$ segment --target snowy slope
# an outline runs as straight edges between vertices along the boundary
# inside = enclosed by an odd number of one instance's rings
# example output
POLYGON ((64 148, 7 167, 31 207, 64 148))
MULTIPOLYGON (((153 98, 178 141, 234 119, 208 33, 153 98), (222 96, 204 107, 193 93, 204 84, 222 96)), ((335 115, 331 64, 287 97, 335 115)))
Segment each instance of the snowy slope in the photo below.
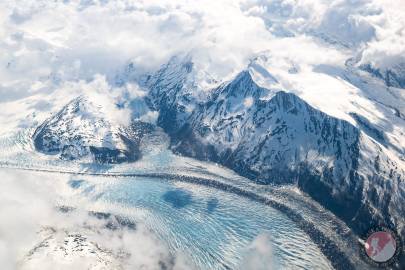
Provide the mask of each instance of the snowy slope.
POLYGON ((143 135, 151 130, 154 126, 140 121, 135 121, 128 127, 123 126, 109 120, 99 105, 88 97, 84 96, 80 96, 69 103, 58 112, 41 124, 36 130, 33 137, 35 148, 39 151, 48 154, 58 155, 63 159, 70 160, 88 158, 93 159, 98 162, 109 163, 120 163, 126 161, 134 161, 140 158, 139 145, 140 141, 143 135))
POLYGON ((128 102, 140 110, 140 115, 132 114, 135 120, 128 128, 109 120, 109 115, 96 102, 85 97, 75 99, 37 128, 34 139, 36 149, 47 154, 57 154, 63 159, 93 159, 98 162, 117 163, 137 160, 140 156, 139 144, 143 136, 153 129, 152 125, 139 121, 139 116, 151 111, 158 112, 157 124, 170 136, 172 148, 177 153, 204 160, 218 162, 259 183, 294 184, 339 216, 360 233, 376 223, 386 223, 404 233, 402 214, 405 210, 403 204, 405 190, 404 181, 404 107, 400 90, 385 87, 385 82, 363 71, 349 60, 344 66, 320 65, 310 69, 284 59, 275 58, 266 51, 252 60, 246 69, 229 81, 214 80, 204 69, 199 70, 189 55, 173 57, 155 73, 131 77, 129 68, 117 83, 123 85, 138 81, 139 85, 149 91, 147 96, 128 102))
MULTIPOLYGON (((205 100, 200 99, 195 103, 193 112, 186 112, 177 100, 182 100, 188 88, 183 83, 186 79, 176 81, 170 76, 166 82, 163 77, 151 85, 151 99, 160 112, 159 123, 171 136, 173 150, 179 153, 200 159, 218 162, 257 182, 270 183, 294 184, 339 216, 360 233, 373 225, 381 222, 395 227, 404 234, 402 214, 405 210, 403 204, 405 188, 401 145, 395 144, 389 140, 401 139, 396 131, 386 134, 365 117, 361 106, 356 107, 349 101, 353 110, 340 110, 343 119, 327 114, 318 109, 326 106, 327 101, 321 100, 315 107, 297 95, 297 90, 286 92, 279 90, 284 88, 276 75, 271 75, 263 66, 253 62, 246 71, 242 72, 231 81, 222 84, 213 90, 205 100), (154 95, 155 89, 160 89, 163 85, 167 91, 164 95, 154 95), (270 89, 260 87, 253 79, 270 84, 270 89)), ((347 100, 336 99, 337 102, 329 106, 329 111, 340 109, 346 105, 347 100)), ((358 95, 356 99, 360 102, 376 102, 366 97, 358 95)), ((355 92, 350 94, 352 100, 356 98, 355 92)), ((353 78, 348 77, 346 82, 353 78)), ((398 124, 399 129, 404 127, 398 124)))
POLYGON ((266 70, 279 81, 278 87, 284 91, 293 93, 301 98, 316 108, 330 115, 347 121, 358 127, 393 153, 393 158, 404 159, 405 151, 405 93, 402 89, 386 86, 385 81, 361 70, 357 65, 356 59, 351 58, 341 65, 323 64, 315 65, 310 67, 301 65, 297 63, 290 63, 288 59, 276 57, 267 52, 254 59, 254 67, 250 66, 250 70, 255 81, 261 86, 271 88, 275 84, 269 84, 263 77, 256 67, 266 70))
POLYGON ((109 250, 102 247, 97 243, 92 242, 84 235, 78 232, 70 232, 63 230, 58 230, 51 228, 42 230, 43 240, 30 250, 23 260, 20 263, 20 269, 28 270, 31 269, 35 269, 39 266, 43 268, 47 267, 51 268, 58 267, 58 269, 68 269, 71 267, 80 267, 80 269, 99 270, 103 270, 112 269, 116 270, 123 269, 121 263, 126 254, 115 254, 109 250))
POLYGON ((208 90, 212 87, 218 84, 218 81, 209 74, 203 70, 196 69, 190 55, 183 56, 175 56, 170 59, 168 63, 164 65, 155 73, 149 75, 146 80, 139 83, 149 91, 147 99, 154 110, 159 111, 158 125, 172 130, 176 130, 182 126, 194 110, 199 102, 206 100, 209 94, 208 90), (168 121, 169 117, 172 121, 168 121))
POLYGON ((367 64, 363 64, 359 66, 362 69, 368 72, 373 75, 377 78, 382 79, 385 83, 386 85, 390 87, 405 88, 405 63, 399 63, 392 67, 383 69, 376 67, 369 63, 367 64))

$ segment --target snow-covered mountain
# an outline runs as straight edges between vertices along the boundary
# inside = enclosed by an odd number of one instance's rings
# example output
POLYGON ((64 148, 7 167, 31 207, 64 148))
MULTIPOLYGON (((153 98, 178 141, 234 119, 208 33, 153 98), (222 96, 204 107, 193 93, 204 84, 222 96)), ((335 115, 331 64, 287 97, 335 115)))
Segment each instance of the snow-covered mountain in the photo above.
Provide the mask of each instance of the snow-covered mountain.
POLYGON ((46 228, 41 231, 41 233, 43 240, 37 244, 28 253, 20 263, 20 269, 28 270, 31 269, 38 269, 38 266, 53 268, 56 266, 60 269, 68 269, 73 266, 91 270, 102 270, 111 269, 118 270, 123 269, 121 263, 128 254, 122 252, 122 254, 115 254, 109 250, 102 247, 97 243, 91 241, 84 235, 79 232, 70 232, 66 230, 59 230, 52 228, 46 228))
MULTIPOLYGON (((386 81, 369 74, 350 62, 344 67, 318 66, 315 73, 328 78, 334 87, 346 87, 350 92, 344 92, 331 102, 317 97, 321 92, 302 91, 294 87, 295 83, 286 84, 286 79, 295 80, 312 76, 304 73, 298 63, 289 63, 274 68, 274 74, 269 72, 270 58, 265 54, 252 60, 248 67, 230 80, 219 81, 195 66, 190 56, 175 56, 155 73, 133 76, 130 65, 116 83, 122 87, 131 82, 136 82, 149 93, 135 102, 131 102, 134 111, 154 111, 159 113, 157 124, 171 137, 171 147, 174 152, 199 159, 217 162, 232 169, 256 182, 264 184, 290 184, 295 185, 340 217, 359 234, 376 224, 384 224, 395 228, 405 236, 404 220, 403 216, 405 195, 403 150, 403 106, 399 100, 394 102, 389 91, 379 93, 375 89, 385 89, 386 81), (377 107, 376 112, 369 109, 370 104, 377 107), (352 89, 358 89, 363 92, 356 92, 352 89), (377 122, 374 117, 382 121, 377 122), (387 129, 390 124, 393 128, 387 129)), ((95 102, 83 96, 72 101, 61 110, 38 127, 34 135, 34 142, 37 150, 49 154, 57 154, 64 159, 81 159, 92 156, 98 162, 114 163, 135 161, 140 157, 139 144, 142 137, 153 129, 153 125, 140 121, 138 115, 129 127, 114 124, 95 102)), ((308 82, 303 81, 302 85, 305 90, 308 86, 308 82)))
POLYGON ((148 76, 146 80, 141 82, 141 85, 149 90, 149 94, 146 98, 153 109, 159 112, 158 125, 166 129, 166 131, 171 130, 175 131, 182 127, 187 122, 190 115, 195 109, 199 102, 206 100, 209 94, 208 90, 219 82, 209 74, 195 68, 190 55, 184 56, 175 56, 170 59, 171 60, 155 73, 148 76))
POLYGON ((103 111, 100 105, 88 97, 81 96, 71 101, 58 112, 41 124, 36 130, 33 137, 35 148, 39 151, 47 154, 58 155, 60 158, 68 160, 83 159, 88 159, 103 163, 119 163, 127 161, 134 161, 140 158, 139 144, 143 135, 149 132, 153 129, 153 125, 138 120, 134 121, 128 126, 123 126, 114 122, 107 117, 103 111))
POLYGON ((360 68, 368 72, 374 76, 378 78, 383 80, 386 84, 386 85, 390 87, 405 88, 405 63, 400 63, 390 68, 386 68, 382 69, 377 67, 374 67, 372 64, 368 63, 369 64, 364 64, 360 65, 360 68))
MULTIPOLYGON (((69 226, 44 226, 40 228, 35 237, 35 244, 19 261, 19 269, 25 270, 42 269, 77 269, 100 270, 147 269, 172 269, 175 258, 167 252, 165 244, 157 239, 154 234, 128 218, 109 213, 89 211, 87 216, 84 212, 81 217, 85 219, 84 223, 75 223, 69 226), (135 250, 132 245, 136 241, 143 241, 144 246, 139 247, 135 250), (153 244, 158 246, 156 249, 153 244)), ((70 220, 69 212, 76 210, 73 208, 65 207, 61 207, 62 214, 66 214, 63 218, 70 220)))
POLYGON ((239 73, 232 81, 222 83, 207 96, 199 99, 190 94, 190 88, 185 82, 193 76, 192 64, 189 59, 173 59, 170 63, 162 67, 145 85, 151 90, 149 98, 155 109, 159 110, 158 124, 171 136, 173 150, 178 153, 200 159, 218 162, 259 183, 294 184, 344 220, 360 234, 375 224, 384 224, 395 227, 404 234, 403 220, 405 192, 403 162, 398 158, 402 151, 400 147, 397 153, 385 144, 385 133, 373 125, 360 111, 347 113, 352 117, 351 122, 331 116, 312 106, 293 91, 289 93, 281 91, 279 81, 265 69, 258 66, 239 73), (260 87, 253 78, 258 76, 258 69, 272 86, 270 89, 260 87))

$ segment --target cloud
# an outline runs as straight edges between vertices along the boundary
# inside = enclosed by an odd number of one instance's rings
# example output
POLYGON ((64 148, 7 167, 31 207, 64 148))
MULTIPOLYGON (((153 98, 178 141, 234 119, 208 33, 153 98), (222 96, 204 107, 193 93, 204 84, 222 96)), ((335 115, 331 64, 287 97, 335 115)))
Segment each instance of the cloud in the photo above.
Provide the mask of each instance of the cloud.
POLYGON ((5 123, 10 121, 10 130, 14 129, 13 122, 17 126, 19 121, 27 115, 35 113, 38 122, 43 121, 50 113, 58 110, 69 100, 81 94, 93 94, 97 92, 107 96, 105 100, 106 110, 116 112, 108 114, 124 123, 128 123, 131 115, 153 122, 156 118, 155 114, 145 110, 144 106, 140 106, 139 110, 128 112, 127 107, 118 110, 110 104, 119 103, 125 104, 124 99, 136 98, 139 92, 136 85, 123 85, 121 90, 113 84, 117 74, 131 61, 138 75, 155 70, 172 56, 184 52, 191 52, 198 68, 207 70, 221 80, 245 67, 252 53, 264 49, 266 37, 271 35, 265 28, 261 19, 244 15, 237 2, 228 1, 216 3, 208 1, 200 5, 190 5, 187 0, 170 3, 158 1, 57 1, 53 2, 41 1, 21 1, 17 3, 6 1, 0 3, 1 16, 0 27, 0 101, 3 107, 19 108, 18 114, 12 122, 6 113, 0 113, 0 122, 5 123), (52 103, 43 113, 27 107, 27 103, 33 103, 46 100, 52 103))
POLYGON ((13 2, 5 1, 1 3, 0 40, 0 91, 4 93, 2 100, 16 100, 32 95, 30 87, 37 81, 48 83, 50 89, 57 89, 61 83, 68 81, 93 80, 98 73, 110 80, 130 59, 139 74, 155 70, 173 55, 190 51, 198 69, 203 69, 218 79, 225 79, 246 67, 252 57, 261 51, 270 50, 275 54, 281 53, 289 54, 291 59, 318 56, 317 50, 312 48, 325 46, 325 50, 331 47, 312 39, 320 37, 352 46, 352 55, 363 49, 364 60, 378 63, 391 62, 403 53, 404 11, 396 8, 392 1, 382 0, 365 1, 339 0, 332 1, 320 0, 274 0, 204 1, 198 5, 193 5, 184 0, 172 1, 109 1, 105 0, 83 1, 25 1, 13 2), (305 49, 297 49, 296 43, 303 45, 305 49), (282 41, 284 48, 277 46, 282 41))
POLYGON ((274 260, 273 259, 273 255, 270 238, 269 234, 261 234, 256 237, 248 247, 243 261, 240 269, 253 270, 253 269, 258 270, 271 270, 276 269, 274 260))
POLYGON ((179 1, 175 4, 170 4, 159 1, 88 1, 86 6, 83 1, 66 1, 49 4, 45 2, 22 1, 17 4, 9 3, 1 3, 5 18, 2 27, 4 38, 0 46, 2 62, 11 64, 7 67, 1 67, 1 77, 9 80, 25 78, 43 80, 52 74, 57 80, 92 79, 95 74, 111 74, 124 64, 130 58, 140 70, 153 70, 169 59, 169 57, 180 52, 195 50, 196 59, 205 59, 208 66, 212 60, 217 63, 211 67, 239 65, 256 47, 263 45, 259 40, 268 35, 260 19, 244 16, 236 2, 227 1, 218 3, 206 2, 199 5, 191 5, 186 1, 179 1), (229 56, 229 50, 235 55, 229 56), (249 39, 249 46, 245 43, 249 39))
POLYGON ((376 31, 376 38, 369 42, 362 53, 362 58, 361 60, 362 64, 371 64, 376 67, 384 70, 392 68, 399 64, 405 64, 405 10, 397 7, 403 6, 403 2, 399 0, 393 1, 380 0, 376 2, 383 11, 372 19, 372 23, 375 25, 376 31))
MULTIPOLYGON (((392 1, 380 0, 366 1, 336 0, 331 2, 323 0, 275 0, 205 1, 198 5, 192 5, 187 1, 179 0, 174 2, 154 1, 58 1, 50 3, 45 1, 21 1, 14 3, 6 2, 1 4, 2 10, 0 57, 5 64, 1 68, 0 76, 3 81, 45 79, 52 75, 58 80, 91 79, 97 74, 110 75, 130 59, 140 71, 154 70, 173 55, 182 52, 192 51, 195 61, 218 76, 224 76, 238 69, 243 68, 254 53, 271 48, 275 39, 285 36, 324 35, 339 42, 356 46, 385 40, 389 41, 401 31, 404 26, 402 10, 393 8, 392 1)), ((389 51, 391 46, 379 46, 389 51)))
POLYGON ((36 232, 44 222, 52 222, 54 213, 52 199, 49 195, 54 193, 54 191, 45 180, 41 185, 39 178, 34 181, 35 177, 25 174, 14 173, 7 171, 0 171, 2 182, 2 188, 0 191, 0 205, 1 203, 0 213, 2 220, 0 223, 0 248, 6 253, 0 252, 2 255, 0 264, 4 267, 4 265, 9 267, 8 269, 13 269, 17 264, 20 258, 24 256, 26 252, 36 240, 36 232))
POLYGON ((192 266, 186 257, 180 254, 173 256, 165 244, 140 223, 136 225, 136 230, 123 229, 119 230, 110 230, 105 228, 106 220, 100 220, 88 214, 87 208, 91 207, 90 202, 74 195, 74 190, 67 185, 70 177, 62 175, 37 174, 7 170, 0 170, 0 177, 2 181, 2 187, 0 191, 0 214, 2 218, 0 225, 0 264, 4 270, 21 269, 73 269, 99 269, 90 267, 100 266, 105 263, 118 269, 160 269, 163 264, 169 269, 176 270, 192 269, 192 266), (73 212, 65 213, 57 210, 60 205, 72 206, 76 208, 73 212), (85 239, 82 248, 74 249, 81 242, 73 242, 74 235, 78 235, 77 239, 85 239), (65 242, 72 242, 72 247, 65 242), (86 252, 87 249, 96 253, 86 252))
MULTIPOLYGON (((0 1, 0 103, 3 109, 0 114, 3 131, 13 131, 17 128, 35 126, 65 105, 67 101, 80 95, 98 92, 105 98, 106 111, 111 111, 111 117, 121 124, 127 124, 133 118, 155 122, 157 114, 147 109, 147 105, 139 100, 146 93, 136 83, 146 73, 155 71, 175 54, 190 54, 198 73, 195 77, 198 90, 215 87, 220 83, 230 79, 249 65, 251 59, 265 52, 271 57, 268 71, 279 79, 279 75, 293 69, 302 71, 304 81, 319 65, 329 65, 343 68, 347 60, 354 57, 359 60, 359 64, 368 64, 384 70, 399 67, 397 74, 401 77, 405 60, 404 41, 405 11, 396 7, 401 6, 401 0, 243 0, 202 1, 198 6, 186 0, 167 1, 143 0, 41 1, 22 0, 18 1, 0 1), (40 101, 51 105, 40 111, 36 109, 40 101), (209 77, 211 83, 205 83, 209 77), (98 87, 105 90, 93 90, 98 87)), ((288 80, 279 80, 285 91, 304 91, 301 82, 295 85, 288 80)), ((307 100, 313 105, 317 103, 307 100)))
MULTIPOLYGON (((107 219, 98 219, 93 215, 89 215, 89 210, 97 211, 97 205, 78 194, 76 190, 71 188, 71 176, 63 175, 15 171, 2 169, 0 173, 2 184, 0 191, 0 214, 2 218, 0 225, 0 264, 3 270, 64 269, 119 269, 130 270, 134 269, 157 270, 161 269, 176 270, 190 270, 197 269, 187 255, 179 252, 174 252, 142 223, 138 222, 135 230, 124 228, 113 230, 105 228, 108 222, 116 222, 113 216, 107 219), (70 211, 66 212, 59 211, 60 206, 72 207, 70 211)), ((240 269, 273 269, 274 265, 270 237, 266 234, 261 234, 246 247, 240 269)), ((118 210, 111 204, 112 214, 118 210)), ((125 212, 131 210, 120 209, 125 212)))

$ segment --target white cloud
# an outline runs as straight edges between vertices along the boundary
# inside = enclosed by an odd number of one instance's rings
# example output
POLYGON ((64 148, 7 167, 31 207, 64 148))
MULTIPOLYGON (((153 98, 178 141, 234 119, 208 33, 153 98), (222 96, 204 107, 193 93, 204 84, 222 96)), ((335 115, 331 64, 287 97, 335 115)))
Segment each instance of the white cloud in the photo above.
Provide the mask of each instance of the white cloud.
POLYGON ((123 65, 128 59, 132 59, 138 69, 145 70, 155 69, 172 55, 181 52, 194 50, 196 59, 201 59, 213 69, 226 68, 240 68, 243 61, 254 51, 263 48, 263 42, 269 34, 265 29, 261 20, 257 18, 244 16, 237 3, 229 1, 215 3, 207 1, 198 5, 192 5, 186 1, 178 1, 175 5, 156 1, 91 1, 96 4, 85 6, 77 1, 68 1, 51 3, 45 2, 22 1, 18 3, 2 3, 2 9, 8 11, 2 26, 5 38, 0 47, 2 60, 6 63, 10 62, 9 67, 1 67, 1 77, 10 81, 14 79, 44 79, 51 74, 62 80, 83 79, 88 80, 98 73, 108 75, 123 65), (209 62, 215 61, 215 65, 209 62))
POLYGON ((278 269, 274 260, 273 259, 273 253, 271 245, 270 236, 267 234, 261 234, 256 237, 248 247, 243 261, 240 269, 253 270, 269 270, 278 269))
POLYGON ((109 262, 116 266, 121 266, 125 269, 146 269, 150 270, 159 269, 163 262, 169 269, 178 270, 192 269, 188 259, 180 254, 174 258, 165 244, 140 223, 136 223, 136 230, 109 230, 104 227, 105 221, 89 216, 87 210, 91 205, 87 200, 73 197, 74 192, 67 184, 69 176, 37 173, 17 172, 9 170, 0 170, 0 177, 2 181, 2 187, 0 191, 0 214, 2 218, 0 225, 0 264, 3 270, 22 269, 106 269, 94 267, 109 262), (86 238, 84 250, 68 248, 68 254, 64 253, 63 248, 69 247, 64 244, 72 234, 79 234, 86 238), (60 205, 77 207, 72 213, 62 213, 56 209, 60 205), (34 247, 38 247, 29 261, 26 257, 34 247), (48 239, 49 245, 37 246, 41 241, 48 239), (96 251, 97 256, 86 251, 87 246, 96 251), (105 258, 98 258, 101 254, 105 258))
MULTIPOLYGON (((132 62, 131 79, 136 78, 146 72, 155 70, 175 54, 189 53, 192 57, 199 75, 195 77, 203 87, 210 88, 219 81, 227 80, 248 66, 250 59, 264 51, 271 56, 269 72, 278 78, 284 90, 304 91, 300 84, 293 83, 279 75, 292 69, 314 75, 313 69, 321 65, 344 66, 346 60, 361 54, 361 63, 370 63, 385 70, 405 61, 404 41, 405 11, 399 8, 402 0, 333 0, 240 0, 202 1, 197 5, 186 0, 166 1, 103 0, 85 1, 22 1, 1 1, 0 6, 0 102, 3 109, 0 113, 0 120, 4 131, 37 124, 78 95, 98 92, 104 97, 107 111, 113 111, 110 116, 124 124, 134 117, 154 121, 157 115, 148 111, 144 103, 135 100, 131 109, 128 100, 137 99, 146 94, 135 84, 129 84, 118 87, 112 85, 117 73, 125 71, 125 66, 132 62), (203 84, 207 77, 212 78, 213 84, 203 84), (118 109, 114 107, 117 103, 123 106, 118 109)), ((326 111, 341 118, 342 113, 326 111)))
POLYGON ((362 63, 370 63, 378 68, 387 69, 401 63, 405 63, 405 3, 400 0, 393 1, 379 0, 375 2, 382 8, 383 12, 377 16, 374 16, 371 21, 375 26, 376 30, 376 38, 368 43, 362 55, 362 63))
POLYGON ((42 179, 36 179, 32 176, 25 174, 14 173, 7 171, 0 171, 2 182, 2 187, 0 191, 0 205, 1 203, 0 214, 2 217, 0 224, 0 248, 7 251, 1 258, 0 264, 8 266, 12 269, 16 266, 18 262, 32 246, 36 240, 36 233, 39 229, 41 225, 46 225, 46 222, 52 223, 54 215, 52 199, 49 195, 55 192, 49 185, 48 181, 39 182, 42 179))
MULTIPOLYGON (((315 47, 321 46, 309 36, 325 35, 344 44, 353 44, 354 52, 365 47, 364 60, 383 62, 385 58, 393 60, 403 53, 404 11, 395 7, 401 5, 400 0, 395 4, 386 0, 337 0, 333 1, 319 0, 276 0, 204 1, 196 5, 185 0, 171 1, 133 1, 129 0, 107 1, 22 1, 1 3, 0 48, 0 88, 5 100, 19 99, 31 94, 27 90, 37 81, 51 81, 51 87, 56 88, 61 81, 92 80, 97 73, 111 78, 130 58, 139 73, 155 69, 176 53, 191 52, 196 65, 221 79, 226 78, 246 67, 251 57, 261 51, 270 50, 275 54, 288 54, 291 59, 298 58, 302 62, 320 55, 315 47), (283 36, 291 37, 284 40, 283 36)), ((326 52, 331 46, 325 46, 326 52)))

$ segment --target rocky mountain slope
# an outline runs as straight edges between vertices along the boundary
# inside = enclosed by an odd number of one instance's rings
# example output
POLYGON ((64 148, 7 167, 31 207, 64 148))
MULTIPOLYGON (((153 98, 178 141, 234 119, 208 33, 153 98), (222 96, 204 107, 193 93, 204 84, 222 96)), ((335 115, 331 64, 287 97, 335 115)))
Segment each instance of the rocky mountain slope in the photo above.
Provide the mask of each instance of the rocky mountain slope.
POLYGON ((405 88, 405 63, 400 63, 393 66, 395 67, 382 69, 373 66, 373 65, 369 64, 366 64, 360 65, 360 68, 368 72, 374 76, 378 78, 383 80, 386 84, 386 85, 390 87, 405 88))
MULTIPOLYGON (((232 81, 223 83, 203 99, 190 98, 190 89, 184 83, 192 72, 192 63, 175 60, 163 67, 146 84, 151 92, 149 98, 154 108, 160 111, 158 122, 172 138, 172 149, 178 153, 204 160, 208 160, 220 163, 257 182, 265 184, 294 184, 340 217, 360 234, 372 226, 378 224, 394 227, 404 235, 404 214, 405 187, 403 166, 397 158, 365 130, 365 126, 359 126, 326 114, 310 105, 297 95, 274 89, 262 88, 255 83, 249 70, 241 72, 232 81), (192 103, 194 110, 186 110, 192 103)), ((277 80, 273 78, 275 85, 277 80)))
POLYGON ((129 127, 122 126, 109 120, 101 111, 99 105, 85 96, 80 96, 70 102, 57 113, 48 119, 37 128, 33 136, 34 146, 39 151, 48 154, 57 155, 62 159, 70 160, 81 159, 88 159, 103 163, 119 163, 123 162, 134 161, 140 158, 139 144, 142 136, 153 129, 153 125, 140 121, 133 121, 129 127))
POLYGON ((103 248, 97 243, 92 242, 85 236, 77 232, 59 231, 52 228, 46 228, 41 233, 44 239, 33 248, 29 252, 20 263, 20 269, 28 270, 29 269, 37 269, 39 265, 42 267, 46 266, 52 268, 57 265, 59 269, 69 269, 69 267, 79 267, 79 269, 104 270, 110 269, 119 270, 124 269, 121 262, 123 261, 128 254, 115 254, 109 250, 103 248))
MULTIPOLYGON (((365 99, 359 95, 357 102, 351 102, 350 111, 343 111, 344 119, 323 112, 320 108, 325 105, 314 106, 300 95, 298 91, 284 91, 282 83, 265 68, 264 63, 253 61, 247 70, 241 72, 231 80, 220 83, 203 71, 196 69, 190 57, 175 57, 155 73, 143 76, 140 85, 149 91, 144 102, 153 110, 159 112, 157 123, 171 137, 171 147, 174 152, 199 159, 213 161, 228 167, 256 182, 263 184, 286 184, 295 185, 345 221, 359 234, 378 224, 386 224, 405 236, 404 203, 405 199, 404 166, 401 156, 403 152, 401 143, 395 145, 395 140, 401 141, 401 118, 394 114, 387 116, 386 122, 398 126, 390 131, 385 131, 366 117, 369 110, 361 109, 365 99), (266 88, 258 85, 257 79, 271 87, 266 88), (216 85, 213 89, 207 88, 216 85)), ((48 154, 56 154, 65 159, 78 159, 90 157, 99 162, 114 163, 135 161, 140 157, 138 148, 141 138, 153 129, 153 125, 136 120, 127 128, 109 122, 93 102, 83 97, 79 97, 68 104, 58 113, 43 123, 34 134, 35 149, 48 154)), ((337 72, 350 83, 361 85, 357 77, 350 77, 343 71, 332 70, 323 67, 321 72, 328 72, 329 76, 337 72)), ((346 99, 336 99, 335 109, 346 103, 346 99)), ((125 80, 132 77, 130 73, 119 80, 119 85, 125 85, 125 80)), ((367 101, 377 102, 370 91, 367 101)), ((388 100, 385 96, 381 95, 383 101, 388 100)), ((299 72, 298 67, 291 75, 299 72)))

